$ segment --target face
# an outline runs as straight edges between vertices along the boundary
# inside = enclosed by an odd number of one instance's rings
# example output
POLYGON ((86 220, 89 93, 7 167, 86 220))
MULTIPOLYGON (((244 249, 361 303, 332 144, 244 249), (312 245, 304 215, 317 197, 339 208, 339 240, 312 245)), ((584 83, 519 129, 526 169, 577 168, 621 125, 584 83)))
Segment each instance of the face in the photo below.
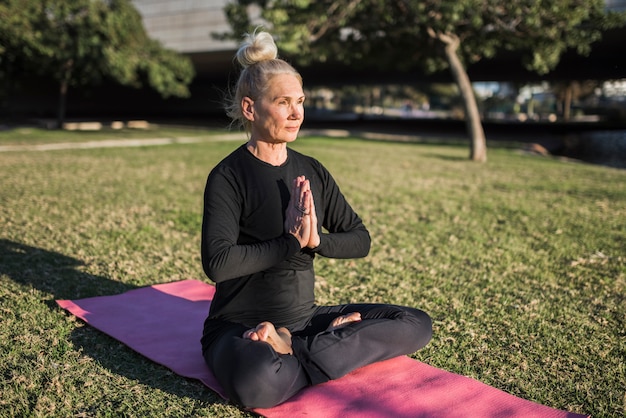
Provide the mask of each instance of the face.
POLYGON ((245 97, 242 104, 245 117, 251 121, 251 139, 272 143, 286 143, 295 141, 304 118, 304 94, 298 78, 290 74, 278 74, 271 78, 266 93, 255 101, 245 97))

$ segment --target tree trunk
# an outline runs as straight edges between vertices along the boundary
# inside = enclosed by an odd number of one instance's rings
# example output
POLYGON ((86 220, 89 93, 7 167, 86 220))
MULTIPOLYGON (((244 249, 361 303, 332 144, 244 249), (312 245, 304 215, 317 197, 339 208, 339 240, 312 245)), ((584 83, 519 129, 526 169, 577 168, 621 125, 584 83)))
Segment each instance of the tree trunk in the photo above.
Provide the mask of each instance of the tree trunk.
POLYGON ((477 162, 487 162, 486 140, 481 120, 475 95, 466 71, 457 54, 460 41, 457 36, 450 34, 438 34, 437 38, 445 43, 445 52, 453 77, 459 88, 463 101, 465 116, 466 128, 471 141, 470 154, 470 159, 477 162))
POLYGON ((566 87, 563 102, 563 106, 562 113, 564 121, 569 121, 571 118, 571 108, 573 97, 573 82, 570 82, 566 87))
POLYGON ((59 97, 59 101, 57 117, 57 129, 61 129, 63 126, 65 120, 66 112, 67 95, 69 83, 71 79, 73 67, 73 60, 69 59, 63 66, 63 71, 62 76, 60 82, 59 97))
POLYGON ((61 129, 64 123, 66 112, 67 93, 68 89, 68 83, 66 80, 62 80, 60 84, 59 95, 59 99, 57 117, 57 129, 61 129))

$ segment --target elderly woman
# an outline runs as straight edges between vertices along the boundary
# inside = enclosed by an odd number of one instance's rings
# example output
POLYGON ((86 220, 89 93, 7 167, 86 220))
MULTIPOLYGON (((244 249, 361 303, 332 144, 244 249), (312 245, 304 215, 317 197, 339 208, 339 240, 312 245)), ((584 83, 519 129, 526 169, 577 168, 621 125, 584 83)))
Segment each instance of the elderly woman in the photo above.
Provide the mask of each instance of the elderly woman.
POLYGON ((202 343, 204 358, 231 401, 246 407, 270 407, 283 402, 305 387, 338 378, 364 365, 417 351, 426 345, 431 337, 431 320, 425 312, 413 308, 380 304, 350 304, 334 306, 315 305, 313 261, 316 255, 337 258, 355 258, 367 256, 370 246, 370 236, 362 221, 345 199, 334 179, 321 163, 289 148, 288 144, 295 141, 304 118, 304 95, 301 76, 292 66, 277 57, 277 47, 268 32, 247 35, 236 56, 243 68, 227 110, 230 117, 245 128, 250 139, 220 162, 210 173, 205 190, 202 232, 202 263, 207 276, 216 283, 216 291, 204 328, 202 343))

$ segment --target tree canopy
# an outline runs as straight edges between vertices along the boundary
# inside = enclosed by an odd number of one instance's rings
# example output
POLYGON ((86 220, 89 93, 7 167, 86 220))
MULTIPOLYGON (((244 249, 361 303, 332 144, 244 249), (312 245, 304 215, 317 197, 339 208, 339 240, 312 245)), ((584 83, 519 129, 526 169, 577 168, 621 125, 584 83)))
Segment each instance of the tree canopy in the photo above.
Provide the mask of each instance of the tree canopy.
POLYGON ((189 95, 188 86, 194 76, 193 67, 189 59, 163 47, 158 41, 149 38, 144 28, 140 15, 129 0, 3 0, 0 4, 0 75, 6 79, 15 78, 21 72, 42 74, 53 77, 60 85, 59 123, 63 120, 65 109, 65 98, 68 87, 93 84, 109 78, 121 84, 136 87, 148 85, 164 97, 172 96, 185 97, 189 95))
POLYGON ((418 65, 430 72, 450 69, 463 97, 469 135, 472 139, 471 158, 478 161, 486 161, 485 139, 474 96, 466 69, 468 65, 507 50, 522 52, 524 67, 543 75, 555 68, 564 52, 574 50, 580 54, 588 54, 593 43, 601 38, 603 31, 624 24, 624 14, 606 12, 603 0, 528 0, 516 1, 486 0, 267 0, 255 1, 241 0, 227 4, 225 10, 233 31, 224 37, 234 39, 262 24, 273 33, 282 52, 303 66, 315 62, 336 62, 378 67, 382 69, 407 69, 418 65), (255 5, 260 6, 260 13, 254 13, 255 5))

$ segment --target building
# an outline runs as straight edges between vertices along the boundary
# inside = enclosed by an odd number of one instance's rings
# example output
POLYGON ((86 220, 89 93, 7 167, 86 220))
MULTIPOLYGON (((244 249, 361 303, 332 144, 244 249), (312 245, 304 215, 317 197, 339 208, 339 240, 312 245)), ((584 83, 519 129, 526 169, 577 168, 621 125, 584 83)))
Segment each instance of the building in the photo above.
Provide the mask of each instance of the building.
POLYGON ((213 78, 222 76, 232 70, 232 58, 237 46, 236 42, 216 40, 213 35, 219 33, 228 31, 230 28, 223 10, 229 0, 131 0, 142 16, 145 28, 151 37, 160 41, 165 46, 181 53, 188 55, 192 60, 200 78, 213 78))

